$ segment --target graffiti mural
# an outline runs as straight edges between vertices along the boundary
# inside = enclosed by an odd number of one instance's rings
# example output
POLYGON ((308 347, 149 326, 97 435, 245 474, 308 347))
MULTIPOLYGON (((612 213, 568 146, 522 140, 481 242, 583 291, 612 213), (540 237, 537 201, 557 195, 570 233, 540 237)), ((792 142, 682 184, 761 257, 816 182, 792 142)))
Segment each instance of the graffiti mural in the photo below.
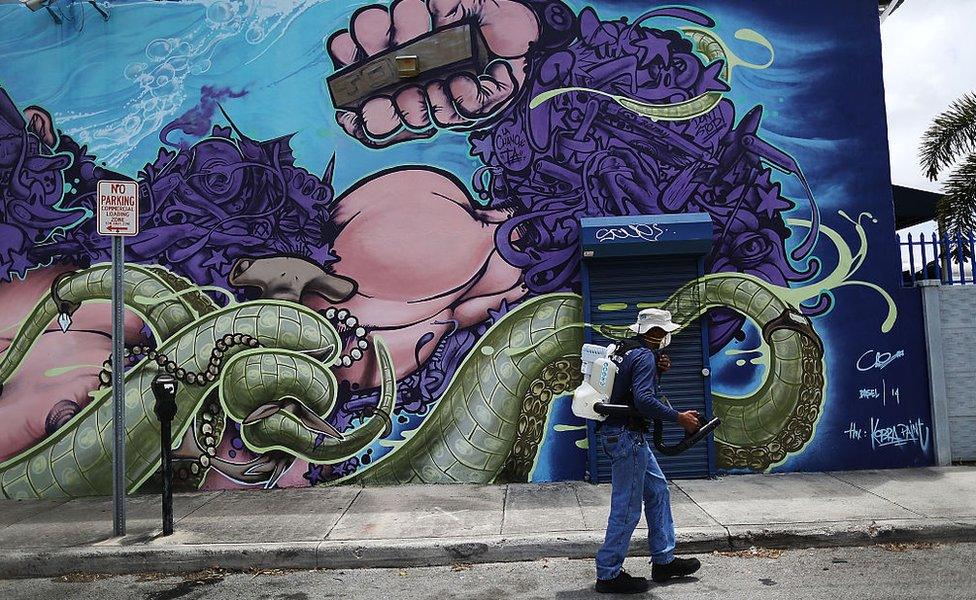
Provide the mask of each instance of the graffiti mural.
POLYGON ((873 372, 857 357, 895 345, 915 367, 924 363, 917 321, 898 316, 916 305, 896 284, 892 223, 882 110, 849 129, 840 123, 847 105, 881 103, 877 15, 871 2, 833 3, 846 19, 749 0, 657 8, 634 2, 584 4, 558 0, 406 0, 358 6, 340 2, 246 3, 210 1, 167 3, 168 19, 150 28, 147 7, 117 1, 110 21, 61 37, 56 27, 13 5, 0 8, 26 37, 0 43, 0 303, 0 489, 7 498, 104 494, 110 489, 111 370, 125 368, 129 487, 151 487, 160 459, 149 381, 162 370, 181 381, 173 443, 180 486, 207 489, 361 483, 541 481, 583 477, 586 441, 581 422, 570 414, 566 393, 578 383, 582 324, 580 221, 582 217, 701 212, 712 218, 714 239, 704 278, 689 282, 662 303, 681 325, 708 319, 715 413, 724 420, 715 437, 719 467, 731 471, 803 470, 929 464, 925 378, 883 374, 899 401, 869 404, 873 372), (95 188, 99 179, 128 179, 139 185, 141 233, 126 244, 126 365, 110 363, 110 240, 94 231, 95 188), (98 43, 115 52, 105 66, 70 85, 71 61, 38 73, 14 53, 19 44, 93 51, 98 43), (874 444, 865 453, 866 423, 912 422, 914 437, 874 444), (860 60, 872 80, 860 88, 837 87, 860 60), (814 93, 831 94, 838 102, 809 110, 814 93), (111 80, 117 97, 101 107, 99 88, 111 80), (873 153, 873 171, 843 163, 873 153))

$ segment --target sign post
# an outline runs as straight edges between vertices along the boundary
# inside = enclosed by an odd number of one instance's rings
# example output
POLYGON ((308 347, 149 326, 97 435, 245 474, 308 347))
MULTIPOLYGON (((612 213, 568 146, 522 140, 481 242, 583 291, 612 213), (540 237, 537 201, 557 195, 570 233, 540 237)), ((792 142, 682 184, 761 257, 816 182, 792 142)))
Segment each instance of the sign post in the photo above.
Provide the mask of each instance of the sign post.
POLYGON ((111 374, 112 378, 114 445, 113 454, 113 530, 116 537, 125 536, 125 405, 124 382, 124 236, 138 235, 139 217, 138 186, 136 182, 126 181, 98 181, 97 196, 97 228, 99 234, 112 237, 112 362, 111 374))

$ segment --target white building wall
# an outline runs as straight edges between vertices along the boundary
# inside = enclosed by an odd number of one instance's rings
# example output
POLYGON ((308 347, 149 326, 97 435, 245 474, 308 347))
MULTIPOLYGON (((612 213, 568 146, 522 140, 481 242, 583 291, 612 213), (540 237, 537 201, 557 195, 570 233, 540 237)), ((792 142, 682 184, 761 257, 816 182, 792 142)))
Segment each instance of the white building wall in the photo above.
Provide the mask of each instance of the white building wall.
POLYGON ((942 347, 951 455, 953 461, 966 460, 976 460, 976 286, 939 286, 938 290, 940 295, 940 319, 942 330, 942 347))

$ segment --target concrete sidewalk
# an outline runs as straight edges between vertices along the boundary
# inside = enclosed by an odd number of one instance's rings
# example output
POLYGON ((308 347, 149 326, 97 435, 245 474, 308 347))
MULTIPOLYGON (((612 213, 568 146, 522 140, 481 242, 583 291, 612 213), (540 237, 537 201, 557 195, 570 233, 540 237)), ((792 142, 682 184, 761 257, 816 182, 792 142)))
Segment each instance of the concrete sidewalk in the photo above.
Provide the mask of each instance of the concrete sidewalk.
MULTIPOLYGON (((229 569, 398 567, 525 560, 547 557, 592 558, 601 543, 609 507, 609 487, 576 482, 545 485, 354 487, 179 494, 175 499, 176 534, 160 538, 160 505, 157 496, 132 496, 128 501, 128 536, 111 539, 111 499, 89 498, 66 501, 0 501, 0 577, 50 576, 74 572, 132 573, 161 571, 184 572, 214 567, 229 569)), ((954 467, 883 471, 734 476, 713 480, 678 481, 672 484, 672 502, 681 552, 726 551, 758 546, 784 548, 857 545, 890 542, 935 542, 976 541, 976 467, 954 467)), ((637 532, 631 554, 647 554, 644 537, 637 532)))

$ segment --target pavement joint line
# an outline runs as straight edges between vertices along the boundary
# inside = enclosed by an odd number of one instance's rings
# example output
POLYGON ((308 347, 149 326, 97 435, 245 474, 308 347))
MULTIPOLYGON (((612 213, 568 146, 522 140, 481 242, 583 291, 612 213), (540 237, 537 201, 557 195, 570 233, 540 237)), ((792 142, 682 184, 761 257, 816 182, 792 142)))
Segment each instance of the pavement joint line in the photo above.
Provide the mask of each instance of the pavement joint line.
MULTIPOLYGON (((584 515, 583 506, 582 508, 582 503, 579 496, 579 485, 572 485, 571 488, 573 491, 577 503, 577 507, 579 508, 581 516, 584 515)), ((585 485, 593 485, 587 482, 586 481, 585 485)), ((583 521, 585 525, 585 518, 583 521)))
POLYGON ((174 525, 182 522, 193 514, 225 494, 225 490, 219 490, 214 493, 210 494, 210 497, 198 506, 179 518, 174 520, 174 525))
POLYGON ((314 546, 313 553, 313 560, 316 569, 323 569, 323 557, 322 546, 327 543, 325 540, 321 540, 314 546))
POLYGON ((726 526, 722 523, 714 516, 702 507, 694 497, 689 493, 682 488, 678 483, 674 482, 675 487, 680 491, 694 503, 698 508, 718 525, 724 527, 726 526))
POLYGON ((872 495, 912 513, 924 518, 929 518, 929 516, 912 510, 892 500, 865 488, 853 482, 844 479, 830 472, 825 472, 825 474, 841 482, 872 495))
POLYGON ((577 503, 577 507, 579 510, 580 522, 585 526, 587 525, 586 518, 586 513, 582 505, 582 502, 579 495, 579 490, 582 485, 595 485, 589 482, 584 482, 580 481, 579 484, 574 483, 571 487, 574 493, 577 503))
POLYGON ((329 530, 323 538, 322 541, 329 539, 335 529, 358 499, 363 494, 365 487, 361 485, 355 495, 329 529, 329 530))
POLYGON ((510 487, 509 483, 504 486, 504 492, 503 496, 502 509, 501 522, 498 533, 499 535, 503 535, 508 506, 508 498, 510 487))

